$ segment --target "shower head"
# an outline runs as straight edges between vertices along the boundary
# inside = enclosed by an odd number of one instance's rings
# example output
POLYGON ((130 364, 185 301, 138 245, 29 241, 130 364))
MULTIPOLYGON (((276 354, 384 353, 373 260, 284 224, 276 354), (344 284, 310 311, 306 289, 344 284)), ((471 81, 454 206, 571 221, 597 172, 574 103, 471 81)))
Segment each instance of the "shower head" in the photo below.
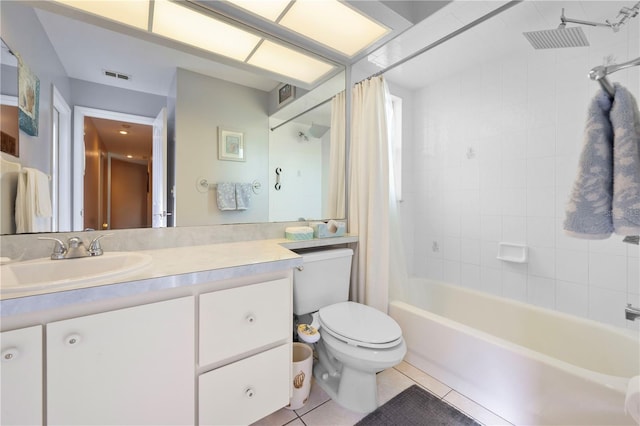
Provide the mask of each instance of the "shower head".
POLYGON ((535 49, 563 48, 570 47, 580 47, 589 46, 589 43, 581 27, 576 27, 566 28, 566 24, 562 22, 557 29, 535 31, 529 32, 524 32, 523 34, 535 49))
POLYGON ((312 122, 312 124, 310 128, 309 129, 309 133, 315 138, 320 138, 329 130, 328 126, 319 125, 312 122))
POLYGON ((529 32, 524 32, 523 34, 535 49, 559 48, 568 47, 578 47, 589 46, 589 43, 580 27, 566 28, 566 22, 597 27, 610 27, 614 32, 618 32, 621 26, 625 24, 627 20, 640 14, 640 0, 631 8, 623 7, 619 12, 618 17, 622 17, 616 22, 612 22, 608 20, 604 23, 580 20, 565 17, 563 7, 560 18, 561 23, 557 29, 553 30, 545 30, 529 32))

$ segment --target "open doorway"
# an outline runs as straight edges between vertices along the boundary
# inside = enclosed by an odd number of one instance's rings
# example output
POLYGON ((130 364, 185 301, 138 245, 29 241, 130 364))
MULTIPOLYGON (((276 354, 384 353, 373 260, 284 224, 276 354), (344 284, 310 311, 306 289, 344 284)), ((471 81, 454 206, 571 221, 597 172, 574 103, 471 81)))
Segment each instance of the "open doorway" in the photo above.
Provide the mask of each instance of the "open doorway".
POLYGON ((167 182, 167 117, 166 108, 162 108, 155 118, 78 106, 74 106, 73 190, 73 230, 94 229, 118 229, 140 227, 166 227, 168 213, 165 206, 167 182), (128 216, 134 216, 133 212, 126 209, 119 209, 126 217, 113 223, 114 208, 108 204, 113 202, 114 194, 127 196, 133 192, 133 188, 128 181, 123 191, 113 186, 113 181, 109 171, 117 163, 116 167, 121 166, 124 161, 130 171, 137 168, 140 174, 146 173, 146 179, 137 181, 143 189, 145 196, 135 198, 136 202, 144 204, 145 212, 134 214, 146 218, 141 226, 137 218, 135 225, 128 216), (140 132, 150 132, 151 146, 143 144, 140 152, 134 151, 134 144, 130 141, 119 148, 115 147, 108 150, 97 142, 91 142, 90 129, 91 124, 95 128, 93 132, 98 133, 98 127, 103 125, 108 128, 101 134, 114 133, 121 136, 128 136, 141 125, 140 132), (90 176, 95 180, 86 182, 92 189, 85 190, 85 181, 90 176), (127 131, 128 135, 121 135, 120 131, 127 131), (94 201, 85 202, 85 196, 94 201), (85 216, 93 218, 85 222, 85 216), (90 118, 92 122, 86 122, 85 118, 90 118), (90 173, 85 173, 88 166, 90 173))
POLYGON ((84 122, 85 164, 84 183, 84 229, 122 229, 151 227, 152 223, 151 209, 152 147, 153 127, 150 125, 86 116, 84 122))

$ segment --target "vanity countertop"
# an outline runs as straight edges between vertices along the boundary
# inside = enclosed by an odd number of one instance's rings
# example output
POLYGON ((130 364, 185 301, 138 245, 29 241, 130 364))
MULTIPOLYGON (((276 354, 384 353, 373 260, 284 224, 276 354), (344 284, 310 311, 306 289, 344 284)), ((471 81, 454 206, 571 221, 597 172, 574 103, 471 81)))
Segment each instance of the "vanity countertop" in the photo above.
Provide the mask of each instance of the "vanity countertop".
MULTIPOLYGON (((55 288, 9 293, 0 296, 0 317, 4 317, 60 307, 71 304, 92 302, 110 298, 132 296, 150 292, 272 272, 295 268, 302 265, 302 257, 291 250, 357 242, 356 236, 341 237, 300 241, 292 241, 284 239, 258 240, 138 251, 151 256, 151 262, 148 266, 125 275, 94 280, 80 284, 58 284, 55 288)), ((72 263, 73 259, 59 261, 72 263)))

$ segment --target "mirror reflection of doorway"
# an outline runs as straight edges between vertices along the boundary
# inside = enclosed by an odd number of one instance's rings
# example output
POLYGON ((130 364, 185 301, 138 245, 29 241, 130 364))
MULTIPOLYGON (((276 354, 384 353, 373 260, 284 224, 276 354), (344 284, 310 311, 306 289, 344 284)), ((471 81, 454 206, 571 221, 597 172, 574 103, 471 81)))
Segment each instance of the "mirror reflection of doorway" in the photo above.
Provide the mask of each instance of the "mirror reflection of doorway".
POLYGON ((152 223, 151 195, 152 149, 153 126, 86 116, 84 124, 85 144, 84 205, 84 229, 119 229, 151 227, 152 223))

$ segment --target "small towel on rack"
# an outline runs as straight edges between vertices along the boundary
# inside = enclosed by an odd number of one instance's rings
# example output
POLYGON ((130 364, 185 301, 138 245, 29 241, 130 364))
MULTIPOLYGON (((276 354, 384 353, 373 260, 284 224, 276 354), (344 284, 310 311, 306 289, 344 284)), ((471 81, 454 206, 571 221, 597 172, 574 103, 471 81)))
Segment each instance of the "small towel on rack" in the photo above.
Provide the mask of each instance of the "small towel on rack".
POLYGON ((584 133, 584 144, 579 163, 578 175, 574 183, 570 199, 567 205, 564 229, 567 234, 574 237, 590 239, 604 239, 609 237, 613 231, 613 226, 611 218, 611 206, 613 186, 613 132, 609 117, 612 102, 604 91, 600 89, 589 105, 587 120, 584 133))
POLYGON ((253 185, 250 183, 235 183, 235 190, 237 210, 247 210, 250 206, 251 196, 252 198, 253 185))
POLYGON ((31 168, 23 168, 23 172, 19 175, 15 209, 16 233, 42 232, 50 232, 52 211, 48 176, 39 170, 31 168))
POLYGON ((610 118, 614 134, 612 219, 615 233, 624 236, 640 234, 640 114, 636 101, 631 93, 619 84, 615 83, 615 95, 610 114, 610 118))
POLYGON ((236 198, 236 193, 235 184, 227 182, 217 183, 217 203, 219 210, 224 211, 235 210, 237 209, 236 198))

